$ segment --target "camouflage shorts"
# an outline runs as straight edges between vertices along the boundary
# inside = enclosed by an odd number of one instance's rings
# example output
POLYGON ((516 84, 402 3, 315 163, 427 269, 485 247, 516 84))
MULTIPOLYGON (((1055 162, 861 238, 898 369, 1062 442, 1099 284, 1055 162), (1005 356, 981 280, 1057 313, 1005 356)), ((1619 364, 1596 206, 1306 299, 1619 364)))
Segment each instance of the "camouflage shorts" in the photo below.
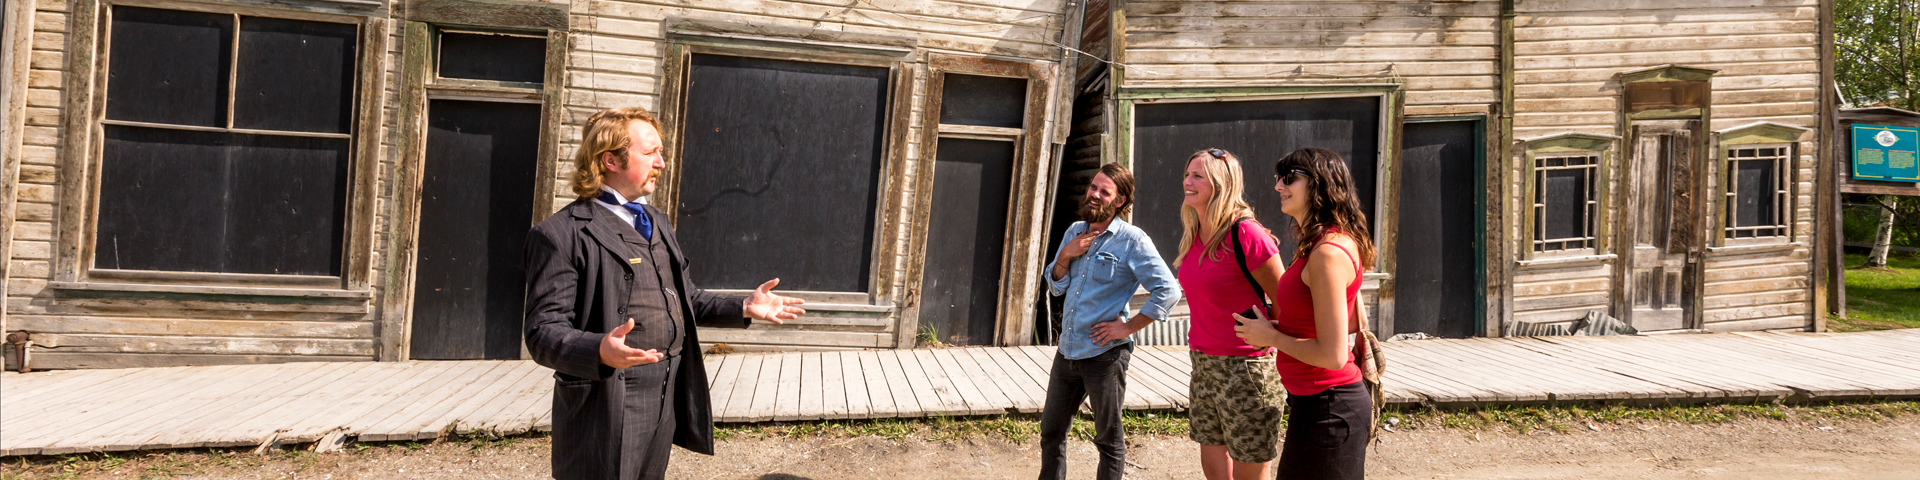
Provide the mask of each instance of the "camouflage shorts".
POLYGON ((1215 356, 1193 351, 1190 387, 1190 438, 1203 445, 1226 445, 1233 460, 1246 463, 1262 463, 1277 458, 1286 393, 1280 382, 1273 353, 1254 357, 1232 356, 1215 356))

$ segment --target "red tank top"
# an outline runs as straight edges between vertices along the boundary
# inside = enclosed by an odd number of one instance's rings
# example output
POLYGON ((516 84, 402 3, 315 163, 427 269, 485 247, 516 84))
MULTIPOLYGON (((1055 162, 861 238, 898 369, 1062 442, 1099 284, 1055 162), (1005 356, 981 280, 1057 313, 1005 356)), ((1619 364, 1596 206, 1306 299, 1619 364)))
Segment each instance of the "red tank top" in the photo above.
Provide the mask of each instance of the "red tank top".
MULTIPOLYGON (((1317 338, 1318 333, 1314 321, 1314 308, 1312 293, 1301 277, 1306 263, 1306 258, 1299 258, 1292 263, 1279 280, 1274 305, 1278 331, 1295 338, 1317 338)), ((1360 381, 1362 374, 1350 356, 1340 370, 1330 370, 1305 363, 1283 352, 1277 352, 1276 366, 1283 385, 1291 395, 1314 395, 1333 387, 1360 381)), ((1341 245, 1327 242, 1322 244, 1341 248, 1353 262, 1356 273, 1353 280, 1346 290, 1345 301, 1351 318, 1351 307, 1360 290, 1363 277, 1357 257, 1341 245)), ((1325 233, 1338 233, 1337 229, 1330 229, 1325 233)))

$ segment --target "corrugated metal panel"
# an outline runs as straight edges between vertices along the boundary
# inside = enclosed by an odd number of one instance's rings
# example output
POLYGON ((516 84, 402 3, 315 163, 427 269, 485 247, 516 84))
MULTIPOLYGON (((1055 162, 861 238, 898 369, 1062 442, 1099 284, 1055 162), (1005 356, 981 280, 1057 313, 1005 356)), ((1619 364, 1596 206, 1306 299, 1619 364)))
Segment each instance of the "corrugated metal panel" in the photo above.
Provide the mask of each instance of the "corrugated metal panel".
POLYGON ((1155 322, 1134 335, 1133 339, 1138 345, 1157 346, 1180 345, 1187 345, 1190 326, 1190 320, 1186 318, 1181 318, 1155 322))

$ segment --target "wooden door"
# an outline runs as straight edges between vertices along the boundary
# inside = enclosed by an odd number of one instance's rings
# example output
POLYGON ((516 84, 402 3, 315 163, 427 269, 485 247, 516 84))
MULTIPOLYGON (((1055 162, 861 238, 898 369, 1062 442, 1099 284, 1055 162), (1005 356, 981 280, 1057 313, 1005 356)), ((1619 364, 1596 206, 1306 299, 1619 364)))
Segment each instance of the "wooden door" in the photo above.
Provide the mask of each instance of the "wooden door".
POLYGON ((541 121, 541 105, 455 100, 430 100, 422 185, 410 352, 413 359, 519 359, 524 297, 524 243, 533 213, 537 155, 541 121))
POLYGON ((1629 242, 1623 291, 1631 306, 1625 319, 1639 331, 1654 331, 1686 328, 1692 321, 1697 290, 1694 280, 1703 238, 1697 231, 1700 218, 1698 187, 1699 132, 1700 122, 1696 120, 1635 121, 1629 152, 1629 167, 1626 173, 1627 214, 1620 224, 1629 242))
POLYGON ((1482 170, 1480 120, 1407 123, 1403 130, 1398 227, 1399 237, 1413 240, 1398 242, 1395 268, 1393 333, 1420 332, 1447 338, 1471 337, 1478 330, 1481 281, 1479 260, 1482 212, 1476 199, 1485 191, 1479 187, 1476 172, 1482 170))
POLYGON ((932 329, 941 341, 956 345, 994 345, 1001 290, 1002 271, 1013 165, 1019 141, 941 138, 936 152, 932 208, 929 216, 919 322, 923 329, 932 329))

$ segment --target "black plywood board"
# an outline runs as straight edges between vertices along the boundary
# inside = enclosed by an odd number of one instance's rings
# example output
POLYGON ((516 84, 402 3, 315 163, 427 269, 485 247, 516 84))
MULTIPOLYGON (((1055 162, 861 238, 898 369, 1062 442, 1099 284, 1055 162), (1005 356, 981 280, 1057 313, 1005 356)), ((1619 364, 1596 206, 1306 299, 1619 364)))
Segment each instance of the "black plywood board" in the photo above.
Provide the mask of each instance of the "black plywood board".
POLYGON ((328 133, 348 133, 350 126, 357 34, 356 25, 269 18, 242 17, 237 57, 234 123, 235 128, 328 133))
POLYGON ((1476 227, 1475 196, 1481 193, 1475 188, 1476 170, 1481 167, 1477 154, 1481 140, 1476 134, 1476 121, 1406 123, 1403 130, 1398 225, 1399 241, 1394 289, 1394 332, 1399 333, 1422 332, 1441 337, 1462 338, 1474 335, 1478 286, 1476 276, 1479 232, 1476 227))
POLYGON ((524 300, 524 240, 532 223, 541 105, 450 100, 432 100, 429 106, 427 143, 421 200, 410 357, 418 359, 518 359, 524 300))
POLYGON ((106 119, 216 127, 226 127, 230 58, 232 51, 233 15, 115 6, 113 10, 108 68, 106 119))
POLYGON ((1240 158, 1245 176, 1245 198, 1254 209, 1257 219, 1282 240, 1283 262, 1289 262, 1295 240, 1291 234, 1292 222, 1281 212, 1278 194, 1274 190, 1274 164, 1283 156, 1299 148, 1318 147, 1334 151, 1347 161, 1359 200, 1376 232, 1379 224, 1374 220, 1380 113, 1378 97, 1347 97, 1341 98, 1151 104, 1139 104, 1135 107, 1133 159, 1137 198, 1133 222, 1149 234, 1170 266, 1175 261, 1181 236, 1180 210, 1183 197, 1181 179, 1191 153, 1204 148, 1224 148, 1240 158))
POLYGON ((679 201, 676 226, 696 284, 706 288, 750 289, 771 278, 781 278, 780 289, 863 293, 868 289, 891 71, 884 68, 694 54, 687 93, 682 159, 668 159, 679 164, 679 201))
POLYGON ((919 322, 922 328, 934 328, 942 341, 957 345, 992 345, 1000 293, 1013 158, 1016 150, 1015 142, 948 138, 940 138, 937 147, 932 205, 928 227, 925 263, 922 276, 919 322))
POLYGON ((939 123, 948 124, 1012 128, 1021 128, 1024 122, 1027 79, 956 74, 945 74, 939 123))
POLYGON ((440 35, 438 77, 450 78, 537 83, 544 82, 547 47, 545 38, 473 33, 447 32, 440 35))
POLYGON ((307 275, 339 275, 345 214, 349 140, 236 134, 107 125, 105 129, 94 267, 98 268, 146 270, 307 275))

